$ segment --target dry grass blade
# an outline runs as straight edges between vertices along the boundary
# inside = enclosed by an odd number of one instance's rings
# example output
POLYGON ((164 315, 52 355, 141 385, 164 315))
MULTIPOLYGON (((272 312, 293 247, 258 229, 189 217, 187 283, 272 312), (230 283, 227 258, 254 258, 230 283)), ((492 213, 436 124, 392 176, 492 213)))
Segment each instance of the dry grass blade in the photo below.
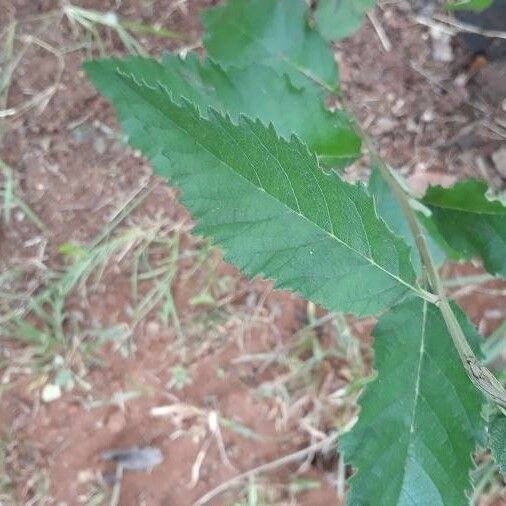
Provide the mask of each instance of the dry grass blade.
POLYGON ((147 55, 146 51, 141 43, 134 37, 130 33, 146 34, 158 37, 176 39, 185 39, 184 35, 161 27, 147 25, 134 21, 130 21, 122 19, 113 11, 105 11, 105 12, 87 9, 70 4, 66 4, 63 8, 63 13, 74 25, 78 25, 90 33, 95 40, 102 54, 105 54, 105 46, 96 26, 102 26, 113 30, 117 35, 129 53, 143 55, 147 55))
POLYGON ((229 490, 238 486, 243 482, 256 476, 263 473, 269 472, 292 463, 300 461, 306 458, 310 455, 322 451, 328 451, 336 446, 338 434, 334 433, 319 442, 311 445, 296 452, 284 456, 280 458, 259 466, 240 474, 221 484, 207 493, 196 501, 192 506, 204 506, 221 494, 229 490))

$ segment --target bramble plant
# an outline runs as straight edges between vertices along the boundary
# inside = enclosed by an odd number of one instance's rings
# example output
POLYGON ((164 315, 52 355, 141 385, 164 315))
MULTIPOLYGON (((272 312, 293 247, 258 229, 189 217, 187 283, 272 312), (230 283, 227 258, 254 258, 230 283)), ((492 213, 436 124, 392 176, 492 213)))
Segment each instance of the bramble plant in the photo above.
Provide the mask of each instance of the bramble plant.
POLYGON ((211 237, 222 246, 225 258, 251 277, 258 275, 274 280, 277 287, 294 291, 328 309, 361 316, 377 316, 374 350, 377 375, 361 395, 358 423, 338 441, 346 462, 355 468, 348 499, 351 505, 468 504, 473 451, 488 445, 504 473, 504 457, 506 395, 503 386, 481 362, 480 337, 457 304, 449 301, 436 266, 445 257, 461 261, 480 256, 486 269, 495 276, 506 276, 506 206, 490 196, 486 184, 476 180, 462 181, 451 188, 431 187, 420 201, 410 194, 397 175, 377 157, 371 142, 360 132, 348 106, 331 111, 324 105, 330 95, 342 104, 337 68, 328 41, 351 34, 372 1, 321 0, 313 15, 303 0, 233 0, 203 13, 205 60, 191 54, 184 59, 167 53, 161 61, 140 57, 88 61, 84 67, 97 88, 113 103, 131 144, 149 158, 157 173, 181 190, 181 199, 196 219, 196 233, 211 237), (335 171, 361 156, 361 138, 369 152, 374 167, 369 185, 345 183, 335 171), (483 415, 486 402, 488 419, 483 415))

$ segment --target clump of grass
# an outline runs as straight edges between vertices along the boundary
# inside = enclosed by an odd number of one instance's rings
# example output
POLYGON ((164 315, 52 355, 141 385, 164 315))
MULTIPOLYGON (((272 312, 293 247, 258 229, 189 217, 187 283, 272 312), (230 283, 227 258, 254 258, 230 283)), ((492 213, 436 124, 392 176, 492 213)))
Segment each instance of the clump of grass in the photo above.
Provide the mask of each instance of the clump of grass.
POLYGON ((0 184, 0 207, 2 220, 5 225, 11 225, 12 217, 13 210, 17 208, 41 231, 46 231, 46 228, 43 222, 24 200, 19 195, 12 168, 0 159, 0 172, 2 175, 2 180, 0 184))
POLYGON ((172 294, 173 284, 181 256, 188 257, 191 252, 180 250, 180 237, 183 231, 180 223, 173 223, 165 219, 145 220, 140 224, 125 226, 124 222, 152 191, 151 187, 133 196, 114 213, 109 224, 89 244, 81 245, 66 242, 58 249, 67 263, 62 269, 46 272, 40 285, 29 290, 19 288, 19 283, 27 275, 29 266, 22 267, 3 273, 0 277, 0 333, 3 337, 17 340, 28 346, 29 354, 22 357, 40 372, 52 373, 55 380, 73 385, 79 378, 71 372, 85 358, 92 358, 95 350, 107 342, 113 342, 116 348, 127 354, 133 343, 132 338, 139 324, 155 311, 162 326, 174 325, 177 336, 182 340, 183 332, 172 294), (93 290, 100 284, 109 264, 129 264, 131 289, 128 321, 108 327, 90 327, 69 308, 69 302, 73 297, 86 306, 88 291, 93 290))
POLYGON ((79 26, 90 34, 99 49, 101 53, 105 53, 105 45, 98 29, 100 26, 105 27, 113 31, 119 38, 128 52, 135 54, 146 55, 146 52, 142 45, 132 34, 146 34, 158 37, 184 40, 184 35, 155 25, 148 25, 134 21, 125 20, 121 18, 113 11, 99 11, 86 9, 70 4, 63 5, 63 13, 70 21, 75 26, 79 26))
POLYGON ((55 503, 50 493, 50 482, 47 471, 39 466, 40 454, 35 445, 18 439, 13 439, 10 434, 4 433, 0 438, 0 504, 10 505, 19 504, 47 505, 55 503))
POLYGON ((309 434, 310 439, 317 435, 322 435, 331 428, 343 428, 354 415, 352 401, 363 386, 366 369, 358 339, 353 335, 343 315, 339 313, 329 313, 317 319, 314 315, 314 307, 310 304, 308 308, 308 323, 293 335, 283 347, 272 352, 240 356, 233 363, 255 363, 262 371, 269 367, 278 371, 272 380, 265 381, 257 389, 258 395, 274 399, 279 406, 280 418, 278 423, 285 428, 296 419, 298 429, 309 434), (335 377, 338 370, 340 378, 335 377))

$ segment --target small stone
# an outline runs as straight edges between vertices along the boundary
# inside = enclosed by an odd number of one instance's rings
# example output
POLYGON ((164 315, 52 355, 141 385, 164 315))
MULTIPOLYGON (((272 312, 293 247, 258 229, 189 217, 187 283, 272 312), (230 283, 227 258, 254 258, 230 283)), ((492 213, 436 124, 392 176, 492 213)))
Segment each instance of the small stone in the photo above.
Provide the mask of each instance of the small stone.
POLYGON ((429 123, 433 121, 434 117, 434 113, 432 110, 428 109, 424 111, 421 117, 421 120, 426 123, 429 123))
POLYGON ((155 336, 159 334, 160 330, 160 325, 157 321, 153 320, 150 320, 146 325, 146 333, 150 336, 155 336))
POLYGON ((453 61, 452 38, 449 34, 443 31, 439 27, 435 26, 431 28, 430 33, 432 41, 432 54, 434 61, 449 62, 453 61))
POLYGON ((44 386, 41 393, 41 398, 44 403, 49 403, 60 398, 61 396, 61 387, 58 385, 49 383, 44 386))
POLYGON ((78 482, 82 484, 91 482, 95 480, 96 478, 95 473, 90 469, 86 469, 78 472, 78 482))

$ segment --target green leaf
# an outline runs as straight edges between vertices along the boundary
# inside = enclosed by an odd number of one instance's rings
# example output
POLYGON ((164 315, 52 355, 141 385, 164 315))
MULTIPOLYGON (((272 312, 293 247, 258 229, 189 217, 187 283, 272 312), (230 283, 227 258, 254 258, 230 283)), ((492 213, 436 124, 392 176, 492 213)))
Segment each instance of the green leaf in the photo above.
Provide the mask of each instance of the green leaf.
MULTIPOLYGON (((404 239, 411 249, 411 260, 418 274, 421 270, 421 261, 414 237, 399 203, 379 171, 374 166, 369 181, 368 187, 375 200, 376 209, 379 215, 396 235, 404 239)), ((445 255, 443 251, 428 233, 427 235, 428 245, 431 251, 433 259, 436 265, 441 265, 445 259, 445 255)))
POLYGON ((494 0, 460 0, 455 2, 449 3, 445 5, 445 8, 449 10, 469 10, 479 12, 486 9, 491 6, 494 0))
POLYGON ((489 446, 495 461, 499 467, 502 473, 506 478, 506 416, 500 414, 496 414, 489 420, 489 446))
POLYGON ((338 75, 332 51, 320 34, 309 26, 307 18, 307 6, 305 0, 231 0, 227 3, 204 11, 202 21, 205 29, 204 44, 208 54, 212 59, 224 65, 247 66, 254 64, 263 64, 271 67, 281 74, 287 74, 296 86, 317 83, 329 90, 335 90, 338 83, 338 75))
POLYGON ((182 190, 182 200, 198 221, 197 233, 214 237, 224 248, 225 258, 251 276, 259 274, 275 279, 278 287, 296 291, 329 309, 365 315, 390 306, 404 297, 408 291, 418 292, 407 246, 392 234, 377 216, 373 201, 362 185, 349 185, 333 173, 325 174, 304 144, 294 137, 289 142, 279 138, 273 128, 243 117, 235 124, 215 111, 207 112, 208 119, 202 117, 194 106, 183 99, 175 103, 165 89, 154 83, 136 80, 120 71, 112 61, 96 61, 86 63, 85 68, 96 85, 114 104, 131 143, 151 159, 157 172, 182 190))
MULTIPOLYGON (((382 317, 374 330, 375 368, 378 372, 377 379, 367 386, 359 401, 361 408, 359 420, 349 433, 345 434, 341 443, 346 462, 358 469, 350 482, 349 505, 400 506, 414 505, 449 506, 467 505, 466 491, 470 488, 471 453, 485 440, 484 421, 480 415, 483 398, 468 379, 439 310, 420 299, 409 298, 382 317)), ((456 308, 457 317, 466 335, 471 338, 476 332, 463 313, 456 308)))
POLYGON ((324 107, 324 91, 318 87, 304 88, 300 89, 293 86, 285 75, 280 77, 272 68, 261 65, 252 65, 246 68, 231 67, 224 69, 210 60, 201 62, 196 54, 190 54, 184 60, 174 55, 166 54, 163 58, 163 65, 155 60, 141 57, 132 57, 112 63, 124 72, 130 74, 139 81, 144 80, 149 83, 156 83, 167 88, 174 96, 183 96, 204 111, 210 106, 222 112, 228 112, 235 121, 243 114, 255 119, 259 119, 265 124, 273 123, 277 132, 288 140, 293 133, 306 142, 311 150, 315 152, 322 163, 330 167, 341 167, 359 157, 361 143, 347 115, 342 111, 331 112, 324 107))
POLYGON ((437 186, 429 188, 422 201, 432 212, 431 220, 437 228, 443 239, 441 245, 446 248, 448 255, 455 260, 468 259, 479 255, 483 260, 485 268, 491 273, 506 276, 506 206, 498 200, 489 200, 486 195, 488 188, 486 183, 478 180, 468 180, 458 183, 447 189, 437 186))
POLYGON ((376 0, 319 0, 315 15, 316 22, 320 32, 326 40, 336 40, 345 38, 351 35, 361 26, 365 12, 374 7, 376 0))

